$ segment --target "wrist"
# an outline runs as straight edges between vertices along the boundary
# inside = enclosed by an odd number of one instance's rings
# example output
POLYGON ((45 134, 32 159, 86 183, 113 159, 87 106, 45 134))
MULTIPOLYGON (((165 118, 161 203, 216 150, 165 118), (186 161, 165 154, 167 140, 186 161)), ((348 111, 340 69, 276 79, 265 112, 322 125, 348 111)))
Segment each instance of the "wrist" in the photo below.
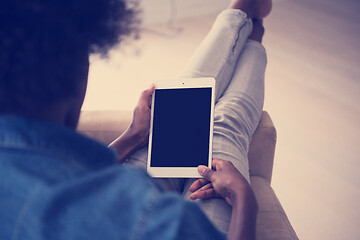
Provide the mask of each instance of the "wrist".
POLYGON ((136 132, 130 129, 130 126, 124 133, 109 145, 109 147, 112 147, 116 152, 120 163, 124 162, 129 155, 135 151, 140 147, 144 144, 143 143, 136 132))
POLYGON ((130 125, 129 128, 123 133, 127 136, 126 137, 131 144, 135 146, 140 146, 144 144, 147 140, 148 135, 143 133, 142 131, 138 131, 137 128, 130 125))
POLYGON ((234 238, 235 240, 239 238, 234 236, 241 236, 240 239, 255 239, 256 225, 256 220, 258 208, 257 202, 254 194, 249 184, 241 190, 234 191, 234 195, 232 209, 232 217, 231 224, 228 237, 230 239, 234 238))
POLYGON ((236 207, 240 207, 241 208, 243 204, 248 205, 250 204, 251 205, 255 204, 256 206, 256 201, 255 196, 249 184, 244 182, 244 184, 235 184, 232 186, 236 186, 229 190, 230 191, 232 206, 237 205, 236 207))
POLYGON ((241 188, 237 190, 232 193, 232 204, 233 208, 241 209, 246 213, 250 214, 254 211, 257 212, 257 204, 254 192, 253 191, 250 186, 249 186, 245 188, 241 188))

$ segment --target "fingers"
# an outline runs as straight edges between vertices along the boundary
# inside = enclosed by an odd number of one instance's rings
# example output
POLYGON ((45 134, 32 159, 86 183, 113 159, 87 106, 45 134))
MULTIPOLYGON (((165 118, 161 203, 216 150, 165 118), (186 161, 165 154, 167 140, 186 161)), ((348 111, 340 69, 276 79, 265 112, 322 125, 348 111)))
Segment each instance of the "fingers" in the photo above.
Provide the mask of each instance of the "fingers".
POLYGON ((143 104, 147 106, 147 107, 151 107, 151 103, 152 95, 154 91, 155 87, 154 84, 150 84, 152 85, 147 89, 143 91, 140 97, 139 104, 143 104))
POLYGON ((150 84, 152 85, 148 88, 150 89, 145 90, 145 96, 144 96, 146 100, 148 106, 151 107, 152 97, 152 96, 154 92, 155 88, 154 84, 150 84))
POLYGON ((152 94, 154 92, 155 86, 154 84, 151 84, 149 88, 145 90, 144 90, 142 94, 144 94, 148 96, 152 94))
POLYGON ((199 174, 205 178, 206 180, 210 181, 214 180, 213 177, 214 171, 207 167, 203 165, 199 165, 201 166, 198 166, 198 170, 199 174))
POLYGON ((197 190, 200 191, 205 191, 205 190, 213 188, 212 184, 210 183, 208 183, 199 189, 197 190))
POLYGON ((205 179, 198 179, 190 186, 189 190, 193 192, 189 197, 193 200, 197 199, 201 199, 210 198, 219 197, 219 195, 214 189, 211 183, 205 179))
POLYGON ((199 189, 206 185, 208 182, 209 184, 209 181, 205 179, 201 178, 203 179, 199 179, 197 180, 193 183, 192 184, 189 188, 190 191, 193 192, 194 192, 199 189))
POLYGON ((199 190, 195 192, 190 195, 190 199, 194 200, 197 199, 202 199, 217 198, 221 196, 213 189, 215 188, 210 188, 201 191, 199 190))

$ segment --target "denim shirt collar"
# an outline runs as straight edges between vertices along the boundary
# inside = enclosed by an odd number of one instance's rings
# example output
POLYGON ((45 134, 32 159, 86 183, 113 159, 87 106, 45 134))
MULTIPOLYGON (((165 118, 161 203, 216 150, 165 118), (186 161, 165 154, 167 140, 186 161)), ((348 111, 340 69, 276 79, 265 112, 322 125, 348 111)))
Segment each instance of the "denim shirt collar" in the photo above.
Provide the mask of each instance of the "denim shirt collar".
POLYGON ((56 123, 40 119, 7 115, 0 115, 0 149, 2 148, 37 152, 43 154, 74 162, 78 166, 89 170, 102 168, 116 163, 117 159, 114 151, 113 150, 66 127, 56 123))

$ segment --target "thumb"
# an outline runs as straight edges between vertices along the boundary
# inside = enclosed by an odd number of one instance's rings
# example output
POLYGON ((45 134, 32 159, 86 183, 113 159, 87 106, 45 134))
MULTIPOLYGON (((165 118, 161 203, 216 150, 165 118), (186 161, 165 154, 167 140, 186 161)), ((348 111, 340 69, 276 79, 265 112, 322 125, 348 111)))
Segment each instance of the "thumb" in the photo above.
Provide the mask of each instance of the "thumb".
POLYGON ((203 165, 199 165, 201 166, 198 166, 198 170, 199 174, 205 178, 206 180, 211 181, 213 177, 214 171, 207 167, 203 165))
POLYGON ((154 83, 153 85, 152 83, 149 88, 146 90, 145 91, 145 95, 148 97, 152 95, 154 91, 155 87, 154 83))
POLYGON ((140 101, 145 103, 149 106, 151 106, 151 98, 155 88, 154 84, 150 84, 152 85, 147 89, 142 92, 140 99, 140 101))

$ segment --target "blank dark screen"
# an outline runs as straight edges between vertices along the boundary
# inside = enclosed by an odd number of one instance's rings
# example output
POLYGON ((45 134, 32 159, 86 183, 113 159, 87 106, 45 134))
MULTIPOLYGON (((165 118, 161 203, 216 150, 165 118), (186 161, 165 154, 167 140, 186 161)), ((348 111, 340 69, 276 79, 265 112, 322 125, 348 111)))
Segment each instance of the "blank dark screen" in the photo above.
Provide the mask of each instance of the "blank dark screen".
POLYGON ((211 114, 211 88, 185 88, 183 89, 159 89, 155 90, 152 142, 151 157, 151 167, 196 167, 199 165, 207 165, 209 156, 209 146, 211 114))

